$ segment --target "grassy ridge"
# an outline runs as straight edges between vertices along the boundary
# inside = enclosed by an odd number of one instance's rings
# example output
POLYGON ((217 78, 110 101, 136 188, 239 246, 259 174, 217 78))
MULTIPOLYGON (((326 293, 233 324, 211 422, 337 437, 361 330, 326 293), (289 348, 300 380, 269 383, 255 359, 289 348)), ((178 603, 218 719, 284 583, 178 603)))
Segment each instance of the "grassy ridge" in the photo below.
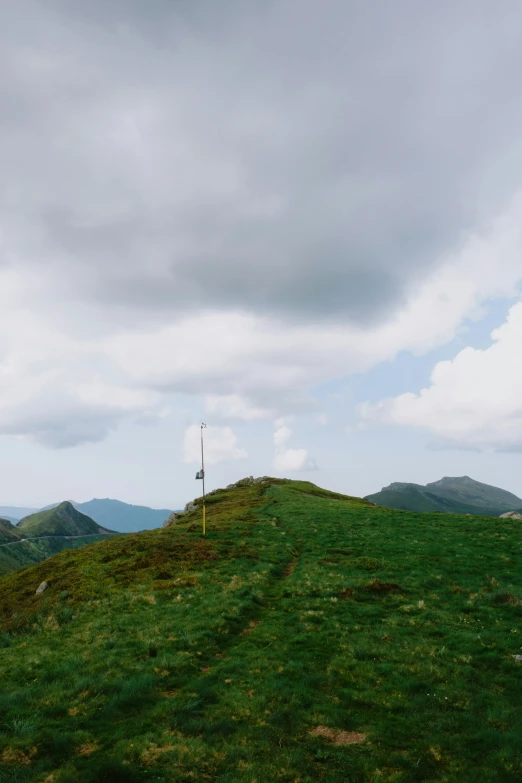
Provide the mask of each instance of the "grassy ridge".
POLYGON ((209 536, 202 540, 197 512, 175 527, 119 538, 60 555, 0 581, 1 672, 0 780, 92 783, 106 781, 218 781, 222 783, 341 781, 521 781, 520 737, 522 733, 520 666, 512 656, 521 652, 522 559, 519 523, 481 518, 407 513, 379 508, 298 482, 273 481, 267 486, 249 486, 216 493, 208 499, 209 536), (37 599, 33 590, 45 578, 50 589, 37 599))

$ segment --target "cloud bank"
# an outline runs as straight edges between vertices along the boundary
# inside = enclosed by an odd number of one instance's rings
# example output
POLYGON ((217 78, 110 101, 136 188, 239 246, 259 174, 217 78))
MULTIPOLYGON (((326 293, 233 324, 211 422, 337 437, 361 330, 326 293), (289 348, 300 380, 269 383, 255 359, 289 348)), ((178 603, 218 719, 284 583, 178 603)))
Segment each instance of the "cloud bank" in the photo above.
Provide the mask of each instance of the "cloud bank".
MULTIPOLYGON (((522 21, 521 4, 508 0, 501 13, 484 3, 476 14, 465 0, 439 3, 429 9, 411 0, 388 5, 329 0, 320 7, 310 0, 277 0, 269 5, 226 0, 218 5, 197 0, 184 7, 160 0, 145 8, 137 2, 91 2, 80 11, 62 0, 22 0, 0 7, 0 170, 0 434, 32 438, 52 448, 102 439, 124 419, 154 421, 172 394, 195 395, 216 420, 263 421, 315 408, 311 388, 333 378, 362 371, 405 350, 420 354, 452 338, 465 319, 480 317, 482 303, 493 297, 515 297, 521 277, 520 123, 519 74, 522 54, 516 34, 522 21)), ((302 451, 286 449, 288 464, 305 464, 302 451)))

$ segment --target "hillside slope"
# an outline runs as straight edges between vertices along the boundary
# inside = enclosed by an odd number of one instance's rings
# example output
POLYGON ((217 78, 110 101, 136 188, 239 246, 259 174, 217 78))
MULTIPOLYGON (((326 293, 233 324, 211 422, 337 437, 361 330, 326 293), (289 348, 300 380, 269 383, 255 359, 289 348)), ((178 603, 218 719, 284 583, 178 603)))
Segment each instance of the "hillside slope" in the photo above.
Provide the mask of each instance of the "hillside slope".
POLYGON ((376 508, 363 501, 327 492, 308 483, 269 480, 214 493, 208 499, 208 537, 202 539, 200 510, 185 515, 172 527, 108 540, 76 551, 70 551, 0 580, 0 668, 2 675, 0 745, 0 769, 6 780, 64 783, 217 781, 221 783, 420 781, 519 782, 522 777, 520 739, 522 728, 520 665, 513 656, 521 653, 522 557, 519 523, 477 517, 433 515, 376 508), (45 579, 48 590, 36 597, 35 588, 45 579))
POLYGON ((106 540, 109 534, 79 536, 74 538, 59 536, 50 536, 42 538, 24 539, 16 539, 16 543, 0 543, 0 578, 21 569, 40 563, 50 557, 66 549, 77 549, 96 542, 106 540))
POLYGON ((17 529, 10 520, 0 518, 0 544, 7 543, 19 540, 21 536, 17 529))
POLYGON ((18 523, 17 528, 24 536, 29 538, 43 536, 65 536, 90 535, 102 533, 113 532, 102 527, 89 517, 78 511, 70 502, 66 501, 53 508, 36 513, 24 518, 18 523))
POLYGON ((379 506, 414 511, 437 511, 449 513, 471 514, 498 517, 504 512, 517 509, 522 506, 522 500, 515 495, 499 488, 476 481, 466 476, 461 477, 445 477, 437 481, 429 483, 425 486, 406 482, 395 482, 378 492, 365 497, 379 506))

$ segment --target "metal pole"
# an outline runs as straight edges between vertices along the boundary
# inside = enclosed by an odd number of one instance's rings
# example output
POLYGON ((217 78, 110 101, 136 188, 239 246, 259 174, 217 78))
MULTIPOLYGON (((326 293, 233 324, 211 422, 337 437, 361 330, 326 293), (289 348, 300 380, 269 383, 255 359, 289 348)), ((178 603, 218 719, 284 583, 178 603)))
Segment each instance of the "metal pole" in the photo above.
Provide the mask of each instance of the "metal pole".
POLYGON ((203 536, 206 536, 206 514, 205 491, 205 479, 204 456, 203 433, 203 429, 207 426, 202 423, 201 426, 201 449, 202 471, 202 477, 203 497, 202 520, 203 536))

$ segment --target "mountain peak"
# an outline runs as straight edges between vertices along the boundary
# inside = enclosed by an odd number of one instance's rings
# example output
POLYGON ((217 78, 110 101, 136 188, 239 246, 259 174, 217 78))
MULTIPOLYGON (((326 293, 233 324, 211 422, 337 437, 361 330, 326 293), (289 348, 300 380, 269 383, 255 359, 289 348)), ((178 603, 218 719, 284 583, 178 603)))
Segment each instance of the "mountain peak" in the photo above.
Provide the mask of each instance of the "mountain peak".
POLYGON ((28 537, 57 536, 72 536, 95 535, 107 532, 112 532, 102 527, 92 519, 75 508, 70 501, 63 501, 53 508, 36 513, 26 517, 19 522, 17 526, 28 537))

